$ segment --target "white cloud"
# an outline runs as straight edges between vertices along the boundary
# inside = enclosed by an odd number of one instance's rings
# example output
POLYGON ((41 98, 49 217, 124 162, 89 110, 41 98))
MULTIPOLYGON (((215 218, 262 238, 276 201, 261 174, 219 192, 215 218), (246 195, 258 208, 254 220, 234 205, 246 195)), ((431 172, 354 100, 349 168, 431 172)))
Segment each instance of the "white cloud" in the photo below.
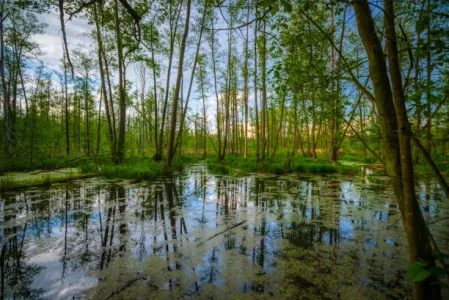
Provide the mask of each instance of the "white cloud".
MULTIPOLYGON (((41 60, 50 68, 56 68, 60 63, 61 58, 63 57, 61 28, 59 18, 59 12, 55 11, 52 11, 48 13, 42 14, 40 20, 48 25, 45 29, 45 33, 34 35, 31 39, 37 42, 43 54, 37 58, 41 60)), ((66 16, 66 31, 69 50, 74 49, 79 44, 85 44, 89 43, 89 38, 83 35, 93 28, 87 22, 87 20, 75 18, 68 22, 66 16)))

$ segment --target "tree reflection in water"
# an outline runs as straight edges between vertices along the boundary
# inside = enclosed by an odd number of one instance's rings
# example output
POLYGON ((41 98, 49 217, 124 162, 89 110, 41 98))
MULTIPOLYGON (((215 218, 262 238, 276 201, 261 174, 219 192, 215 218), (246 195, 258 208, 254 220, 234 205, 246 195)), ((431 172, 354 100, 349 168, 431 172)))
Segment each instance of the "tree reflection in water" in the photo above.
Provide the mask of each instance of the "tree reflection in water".
MULTIPOLYGON (((228 298, 234 296, 292 298, 383 298, 387 297, 402 298, 410 295, 410 287, 404 276, 408 267, 405 252, 406 243, 390 186, 381 176, 362 181, 356 178, 315 176, 251 176, 238 178, 210 175, 204 165, 197 165, 176 176, 149 183, 137 183, 91 179, 55 185, 48 189, 33 189, 1 195, 0 204, 4 207, 1 222, 1 298, 66 298, 77 296, 92 298, 170 297, 195 297, 228 298)), ((418 185, 426 219, 431 221, 448 213, 449 209, 434 181, 427 179, 418 185)), ((442 250, 449 248, 448 220, 431 225, 442 250)))

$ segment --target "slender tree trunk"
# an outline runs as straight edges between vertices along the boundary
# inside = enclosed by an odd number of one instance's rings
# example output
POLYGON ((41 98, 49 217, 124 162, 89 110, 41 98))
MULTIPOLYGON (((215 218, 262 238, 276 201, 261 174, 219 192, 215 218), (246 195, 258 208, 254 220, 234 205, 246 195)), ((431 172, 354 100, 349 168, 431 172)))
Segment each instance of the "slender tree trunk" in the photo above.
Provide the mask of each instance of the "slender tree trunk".
POLYGON ((206 114, 205 95, 204 87, 205 85, 204 78, 202 69, 201 68, 201 64, 199 65, 200 71, 200 80, 201 94, 203 110, 203 136, 203 157, 206 158, 207 152, 207 118, 206 114))
POLYGON ((158 145, 159 147, 156 152, 155 157, 154 155, 155 160, 162 160, 162 154, 164 145, 164 141, 165 121, 167 112, 170 83, 171 72, 173 55, 174 51, 175 37, 177 30, 178 22, 181 9, 180 7, 177 13, 175 10, 176 17, 172 19, 172 5, 170 1, 170 42, 169 57, 169 61, 167 73, 166 85, 164 101, 162 112, 161 123, 158 145))
POLYGON ((89 109, 90 109, 89 104, 89 78, 88 74, 86 71, 85 92, 85 117, 85 121, 86 135, 85 140, 86 138, 86 151, 89 156, 91 154, 90 139, 90 128, 89 109))
POLYGON ((65 26, 64 13, 64 0, 58 0, 58 4, 60 21, 61 29, 63 40, 63 50, 64 50, 67 61, 70 67, 72 78, 74 78, 74 70, 70 57, 67 41, 65 26))
MULTIPOLYGON (((153 64, 152 63, 153 81, 153 86, 154 108, 154 139, 156 152, 156 154, 159 149, 158 130, 158 107, 157 86, 157 75, 156 70, 155 55, 154 42, 152 37, 151 44, 151 56, 153 64)), ((154 24, 152 24, 151 29, 151 36, 153 36, 153 28, 154 24)))
POLYGON ((214 29, 212 29, 211 34, 211 52, 213 69, 214 83, 214 87, 216 99, 216 115, 217 132, 218 150, 218 159, 220 160, 222 155, 221 134, 221 126, 220 105, 220 101, 218 93, 217 78, 216 62, 215 55, 215 38, 214 29))
POLYGON ((118 65, 119 77, 119 110, 120 114, 119 123, 119 136, 117 144, 117 158, 115 162, 118 164, 123 162, 125 154, 125 138, 126 116, 126 101, 125 90, 123 58, 123 54, 122 35, 120 29, 120 23, 118 6, 118 2, 119 1, 115 0, 115 30, 117 42, 118 65))
POLYGON ((101 107, 103 96, 102 92, 101 94, 100 92, 100 98, 98 110, 98 117, 97 134, 97 142, 95 154, 97 156, 99 155, 100 147, 100 143, 101 125, 101 107))
POLYGON ((114 162, 116 161, 117 157, 117 140, 116 119, 112 91, 111 78, 110 80, 109 64, 107 58, 104 51, 102 52, 102 56, 104 59, 105 67, 104 69, 106 77, 107 87, 109 96, 110 112, 111 121, 113 138, 113 142, 111 146, 113 151, 111 154, 114 162))
MULTIPOLYGON (((339 148, 339 144, 337 134, 339 133, 340 127, 339 121, 341 113, 341 83, 340 79, 341 73, 340 68, 342 57, 342 50, 345 31, 346 17, 347 5, 345 5, 343 15, 341 32, 339 41, 338 58, 336 70, 336 94, 334 99, 332 112, 331 133, 331 140, 330 147, 331 145, 330 158, 330 163, 336 164, 338 157, 339 148)), ((334 21, 332 17, 332 27, 334 27, 334 21)), ((334 52, 334 48, 332 45, 332 53, 334 52)), ((334 65, 334 58, 332 58, 332 62, 334 65)), ((333 74, 335 67, 333 64, 333 74)))
MULTIPOLYGON (((336 99, 337 97, 335 89, 335 81, 340 79, 336 78, 331 82, 331 88, 333 95, 332 95, 330 115, 331 120, 330 121, 330 155, 329 160, 332 164, 336 164, 337 160, 336 154, 334 151, 334 144, 336 143, 335 139, 336 139, 335 135, 336 129, 336 99)), ((331 39, 334 40, 335 28, 334 6, 332 3, 331 12, 331 39)), ((331 66, 332 76, 336 77, 335 70, 335 50, 332 44, 331 47, 331 66)))
POLYGON ((182 131, 187 113, 188 106, 190 98, 193 82, 195 76, 195 72, 198 61, 199 54, 202 38, 206 16, 207 10, 207 2, 205 2, 202 19, 200 27, 200 31, 196 49, 193 67, 192 70, 188 89, 185 106, 181 105, 181 112, 182 110, 180 125, 180 133, 178 134, 174 148, 174 153, 176 153, 177 148, 181 141, 182 135, 182 131))
POLYGON ((267 102, 266 79, 266 51, 267 53, 266 44, 266 23, 264 19, 262 30, 263 28, 262 43, 261 59, 262 87, 262 160, 264 160, 266 155, 268 140, 268 121, 267 102))
POLYGON ((287 92, 288 91, 284 91, 284 94, 282 99, 281 108, 281 112, 278 129, 277 132, 275 139, 274 150, 273 148, 272 156, 273 158, 276 154, 277 148, 278 146, 279 138, 281 134, 282 127, 284 126, 283 122, 284 112, 285 103, 287 92))
POLYGON ((430 43, 431 43, 430 36, 431 35, 430 30, 430 14, 431 4, 430 0, 427 0, 427 19, 426 23, 427 31, 426 36, 427 34, 426 57, 426 69, 427 73, 426 84, 426 93, 427 97, 426 101, 427 107, 427 111, 426 134, 426 149, 427 153, 428 153, 430 157, 432 152, 431 133, 431 96, 432 98, 431 89, 431 68, 432 68, 431 64, 430 43))
POLYGON ((293 148, 292 155, 295 156, 297 152, 298 144, 298 125, 297 108, 298 104, 297 95, 296 93, 292 96, 294 97, 293 104, 293 123, 294 129, 293 144, 293 148))
MULTIPOLYGON (((244 61, 243 75, 244 77, 244 100, 243 98, 244 104, 245 123, 244 126, 244 159, 246 160, 248 157, 248 96, 249 98, 248 77, 249 77, 248 70, 249 48, 248 50, 249 40, 249 26, 247 26, 246 29, 246 35, 244 55, 245 56, 244 61)), ((247 4, 248 5, 247 16, 247 24, 249 21, 250 7, 248 2, 247 4)))
POLYGON ((96 29, 96 34, 98 46, 98 59, 100 72, 101 88, 105 105, 105 112, 108 130, 108 137, 110 145, 111 151, 111 155, 114 162, 116 158, 116 142, 114 136, 115 128, 111 119, 111 110, 114 110, 109 105, 110 101, 112 105, 112 98, 108 99, 108 95, 107 91, 106 86, 105 72, 103 62, 104 57, 103 54, 103 45, 100 27, 100 23, 97 10, 97 6, 95 3, 94 8, 94 14, 96 29))
POLYGON ((310 135, 311 137, 311 155, 313 159, 317 159, 316 150, 316 140, 315 142, 316 137, 315 133, 316 123, 316 113, 315 88, 315 80, 316 79, 312 78, 311 94, 312 110, 312 117, 311 115, 312 123, 310 135))
MULTIPOLYGON (((419 138, 421 137, 421 116, 422 112, 421 107, 421 96, 419 96, 416 101, 415 108, 416 106, 416 129, 415 133, 418 139, 419 138)), ((420 51, 418 50, 416 52, 415 66, 415 70, 414 87, 417 91, 419 88, 419 84, 420 62, 420 51)), ((418 33, 417 40, 417 49, 419 49, 420 49, 422 40, 420 35, 422 34, 418 33)), ((419 161, 419 153, 420 152, 416 151, 414 159, 414 163, 417 164, 419 161)))
MULTIPOLYGON (((254 88, 255 114, 256 124, 255 128, 256 140, 256 163, 257 165, 260 161, 260 136, 259 119, 258 100, 257 89, 258 91, 257 78, 258 63, 257 60, 257 21, 255 22, 254 31, 254 88)), ((255 11, 256 19, 257 17, 257 4, 256 6, 255 11)))
MULTIPOLYGON (((230 132, 229 133, 230 119, 230 113, 229 108, 230 110, 231 94, 231 75, 232 43, 232 31, 231 28, 228 32, 228 42, 227 65, 226 89, 226 91, 224 108, 225 112, 225 125, 224 132, 223 149, 221 154, 220 161, 224 161, 230 132)), ((230 22, 229 27, 232 28, 232 17, 230 22)))
POLYGON ((65 128, 66 148, 66 155, 70 157, 70 142, 69 121, 69 110, 68 87, 67 68, 66 57, 64 53, 63 52, 63 57, 64 77, 64 81, 63 85, 64 91, 63 89, 64 97, 64 101, 65 121, 65 128))
POLYGON ((177 123, 178 103, 179 95, 181 87, 181 81, 183 73, 183 67, 185 50, 186 42, 189 30, 190 18, 191 0, 187 0, 187 8, 185 26, 181 44, 180 51, 177 79, 174 94, 173 102, 172 106, 171 125, 169 138, 169 142, 167 154, 166 167, 170 169, 174 156, 175 152, 175 148, 174 146, 177 123))
MULTIPOLYGON (((359 106, 359 116, 360 128, 360 132, 363 133, 364 131, 364 125, 363 108, 363 101, 359 106)), ((365 144, 363 144, 363 158, 366 159, 367 155, 367 148, 365 144)))
POLYGON ((10 151, 11 141, 10 114, 9 111, 10 111, 9 94, 6 81, 5 66, 5 55, 4 32, 4 23, 5 17, 3 13, 3 6, 0 12, 0 74, 1 80, 3 101, 4 123, 4 150, 5 160, 8 161, 11 159, 11 153, 10 151))

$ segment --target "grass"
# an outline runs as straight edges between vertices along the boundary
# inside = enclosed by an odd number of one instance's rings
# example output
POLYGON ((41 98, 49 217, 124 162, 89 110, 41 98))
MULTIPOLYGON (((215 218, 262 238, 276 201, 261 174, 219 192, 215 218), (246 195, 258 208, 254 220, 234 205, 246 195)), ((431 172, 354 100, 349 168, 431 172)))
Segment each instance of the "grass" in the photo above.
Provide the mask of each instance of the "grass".
POLYGON ((319 158, 315 160, 311 158, 306 158, 298 156, 289 158, 284 155, 273 158, 269 158, 262 162, 256 163, 255 157, 249 157, 246 161, 240 156, 227 156, 224 162, 219 162, 216 157, 209 156, 205 161, 207 164, 210 171, 214 173, 230 175, 237 175, 240 173, 266 173, 279 175, 296 172, 300 173, 327 174, 333 173, 346 174, 350 175, 358 173, 361 167, 354 164, 348 165, 339 164, 333 165, 328 162, 326 158, 319 158))
POLYGON ((172 174, 173 171, 182 169, 187 164, 195 162, 199 160, 198 157, 192 156, 184 156, 174 161, 171 169, 165 169, 163 161, 159 162, 155 161, 151 158, 133 157, 127 159, 122 164, 118 165, 108 162, 97 164, 91 162, 80 165, 81 173, 94 173, 100 176, 103 176, 107 178, 114 178, 133 179, 138 181, 147 180, 153 180, 160 176, 172 174))
POLYGON ((0 176, 7 172, 22 172, 40 169, 41 170, 45 170, 52 169, 56 168, 66 162, 66 158, 36 158, 31 166, 29 160, 19 159, 14 159, 8 162, 9 163, 0 164, 0 176))
MULTIPOLYGON (((431 168, 424 162, 420 162, 419 164, 415 164, 414 166, 414 170, 417 175, 434 174, 431 168)), ((443 176, 449 176, 449 164, 447 163, 441 163, 435 162, 436 165, 443 176)))
POLYGON ((10 173, 7 175, 0 177, 0 193, 23 188, 27 188, 35 186, 51 186, 51 184, 59 182, 65 182, 77 179, 91 177, 96 174, 90 173, 80 173, 70 172, 65 174, 45 173, 42 175, 34 175, 23 173, 10 173))
MULTIPOLYGON (((56 171, 46 172, 36 176, 32 176, 28 173, 6 173, 0 177, 0 192, 35 186, 49 186, 53 183, 94 176, 103 176, 107 178, 115 178, 132 179, 137 181, 148 180, 153 180, 159 176, 170 175, 177 170, 181 170, 185 165, 199 161, 203 157, 190 154, 175 159, 172 168, 168 170, 164 167, 164 161, 157 162, 150 158, 134 157, 127 158, 123 164, 116 165, 108 161, 85 161, 79 165, 77 169, 64 169, 71 171, 66 174, 62 175, 56 171)), ((262 162, 256 163, 255 157, 251 156, 245 160, 243 156, 233 155, 228 155, 224 162, 219 162, 216 155, 208 155, 204 161, 207 165, 210 172, 218 174, 237 176, 249 173, 263 173, 280 175, 290 173, 331 174, 344 174, 351 175, 360 173, 360 164, 373 163, 371 158, 364 160, 359 157, 347 153, 342 156, 338 164, 334 165, 329 163, 327 156, 320 156, 316 159, 299 156, 289 157, 284 153, 280 153, 274 158, 267 158, 262 162)), ((65 162, 56 159, 38 163, 44 169, 60 165, 65 162)), ((415 170, 418 175, 431 173, 431 169, 422 163, 415 166, 415 170)), ((26 170, 30 169, 21 161, 9 165, 8 170, 26 170)), ((437 164, 443 174, 449 175, 449 164, 437 164)))
POLYGON ((149 159, 143 159, 139 160, 127 160, 125 163, 118 165, 111 163, 96 164, 92 163, 87 163, 80 166, 81 173, 94 173, 98 175, 103 176, 107 178, 117 178, 141 180, 151 180, 157 177, 166 173, 163 168, 163 164, 149 159))
MULTIPOLYGON (((4 192, 17 189, 35 186, 49 186, 53 183, 58 182, 63 182, 81 178, 96 176, 103 176, 107 178, 115 178, 132 179, 137 181, 148 180, 153 180, 160 176, 172 174, 173 171, 180 170, 187 164, 197 162, 200 157, 193 155, 186 155, 180 158, 176 158, 173 162, 172 168, 168 170, 164 167, 164 162, 157 162, 150 158, 134 157, 127 158, 124 163, 117 165, 107 161, 103 161, 95 163, 94 160, 84 161, 78 165, 76 169, 62 169, 71 172, 61 175, 61 170, 42 172, 38 174, 24 172, 22 171, 30 170, 25 163, 20 161, 14 162, 5 168, 1 168, 0 179, 0 192, 4 192)), ((65 162, 58 160, 54 160, 51 164, 47 162, 38 164, 46 167, 43 170, 50 168, 55 168, 65 162)))

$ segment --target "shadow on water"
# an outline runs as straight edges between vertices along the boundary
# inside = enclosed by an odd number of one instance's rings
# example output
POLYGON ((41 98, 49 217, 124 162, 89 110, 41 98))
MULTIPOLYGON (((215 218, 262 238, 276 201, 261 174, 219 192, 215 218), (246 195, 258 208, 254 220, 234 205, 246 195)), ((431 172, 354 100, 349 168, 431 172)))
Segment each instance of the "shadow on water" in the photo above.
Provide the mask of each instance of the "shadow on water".
MULTIPOLYGON (((369 180, 336 176, 251 176, 238 178, 210 175, 204 165, 195 165, 175 177, 148 183, 132 183, 128 181, 112 181, 96 178, 55 185, 47 189, 31 189, 0 195, 1 266, 1 296, 5 298, 89 298, 94 299, 166 297, 185 298, 273 298, 404 298, 411 294, 410 286, 405 277, 408 269, 406 243, 397 207, 387 179, 380 176, 369 180)), ((449 207, 435 181, 426 178, 417 185, 425 217, 429 222, 449 214, 449 207)), ((441 249, 449 249, 449 220, 431 224, 431 229, 441 249)))

